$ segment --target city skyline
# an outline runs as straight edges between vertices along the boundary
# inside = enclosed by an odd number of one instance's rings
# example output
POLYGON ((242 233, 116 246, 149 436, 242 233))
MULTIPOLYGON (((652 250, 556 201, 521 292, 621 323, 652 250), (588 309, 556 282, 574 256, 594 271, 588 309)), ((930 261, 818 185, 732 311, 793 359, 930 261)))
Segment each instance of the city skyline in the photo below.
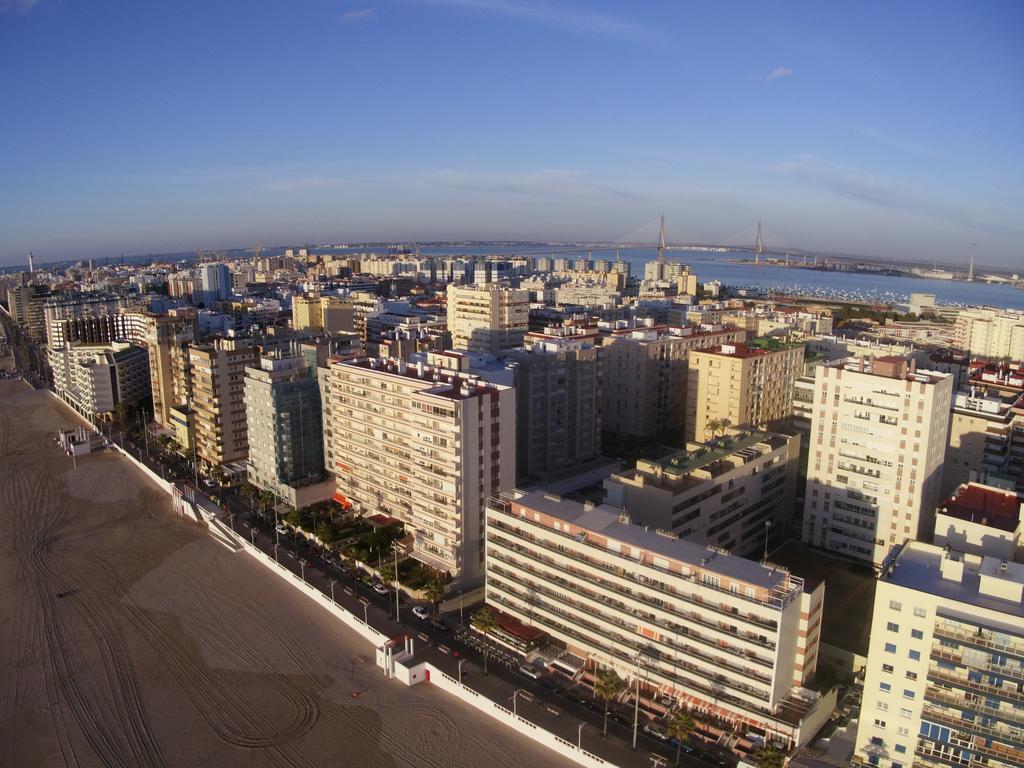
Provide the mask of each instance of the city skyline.
POLYGON ((0 93, 14 118, 3 127, 0 265, 21 264, 32 249, 39 262, 294 242, 475 239, 630 240, 663 210, 673 242, 730 243, 762 218, 775 236, 774 246, 920 260, 962 260, 976 241, 979 262, 1008 268, 1020 260, 1024 109, 1018 100, 1024 57, 1012 36, 1024 13, 1012 2, 960 7, 917 4, 822 9, 807 3, 769 10, 750 4, 717 9, 654 2, 632 5, 480 0, 313 2, 297 8, 280 4, 240 5, 81 8, 47 0, 0 2, 0 62, 10 74, 0 93))

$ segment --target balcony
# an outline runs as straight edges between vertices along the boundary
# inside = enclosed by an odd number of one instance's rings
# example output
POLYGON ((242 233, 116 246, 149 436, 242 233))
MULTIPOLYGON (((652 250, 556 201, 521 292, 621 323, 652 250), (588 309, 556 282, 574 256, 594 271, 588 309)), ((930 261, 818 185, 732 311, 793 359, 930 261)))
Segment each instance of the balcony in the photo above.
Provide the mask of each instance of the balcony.
POLYGON ((928 680, 950 687, 971 691, 975 693, 1004 699, 1013 702, 1024 703, 1024 692, 1016 690, 974 681, 968 678, 948 673, 934 665, 929 665, 928 674, 928 680))
POLYGON ((957 641, 977 647, 995 650, 1013 654, 1024 660, 1024 641, 1018 641, 1002 642, 995 639, 989 630, 979 629, 975 632, 966 632, 950 624, 937 622, 934 629, 934 636, 957 641))
MULTIPOLYGON (((564 582, 570 585, 580 582, 588 583, 594 579, 602 588, 622 596, 628 600, 642 602, 676 619, 700 625, 726 636, 729 642, 743 641, 762 648, 774 651, 775 643, 758 636, 728 629, 695 612, 687 614, 667 607, 664 601, 659 601, 586 572, 558 563, 552 559, 542 557, 536 552, 503 539, 488 531, 487 538, 488 542, 504 547, 551 570, 558 571, 565 574, 575 580, 564 582)), ((738 617, 731 613, 721 611, 720 607, 710 603, 691 600, 679 593, 674 593, 669 596, 691 604, 706 612, 711 611, 724 615, 735 621, 738 617)), ((716 643, 716 647, 770 667, 773 662, 743 653, 739 647, 724 648, 716 643)))
MULTIPOLYGON (((724 646, 710 638, 705 637, 685 626, 673 625, 666 627, 658 626, 658 617, 635 610, 619 602, 602 600, 602 596, 586 594, 576 583, 545 574, 516 562, 491 550, 487 555, 511 567, 518 568, 544 581, 535 582, 500 567, 494 570, 515 583, 525 583, 533 591, 544 594, 556 600, 564 600, 562 596, 553 591, 548 584, 553 583, 577 596, 585 602, 577 605, 583 616, 597 616, 607 623, 620 627, 628 632, 635 633, 636 622, 650 623, 660 632, 661 640, 653 640, 667 646, 674 652, 681 650, 712 665, 720 665, 738 675, 745 676, 770 685, 772 663, 755 656, 743 653, 735 646, 724 646), (720 657, 710 655, 683 643, 678 642, 680 638, 697 641, 719 652, 737 656, 744 661, 756 663, 766 668, 768 672, 747 666, 734 665, 720 657), (629 620, 601 615, 600 610, 609 608, 629 620), (676 642, 672 642, 670 633, 674 633, 676 642)), ((686 617, 697 623, 704 623, 694 617, 686 617)))

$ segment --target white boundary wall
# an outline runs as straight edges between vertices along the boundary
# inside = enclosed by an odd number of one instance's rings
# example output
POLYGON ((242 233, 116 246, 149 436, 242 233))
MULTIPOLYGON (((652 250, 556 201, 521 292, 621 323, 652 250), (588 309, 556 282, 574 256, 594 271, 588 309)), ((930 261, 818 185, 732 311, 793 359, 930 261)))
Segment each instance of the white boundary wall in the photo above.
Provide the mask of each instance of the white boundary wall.
POLYGON ((613 764, 585 750, 579 748, 575 744, 552 733, 532 722, 516 715, 510 710, 465 685, 460 685, 458 681, 428 662, 424 662, 409 670, 414 674, 420 667, 429 673, 429 682, 444 691, 457 697, 505 725, 586 768, 615 768, 613 764))

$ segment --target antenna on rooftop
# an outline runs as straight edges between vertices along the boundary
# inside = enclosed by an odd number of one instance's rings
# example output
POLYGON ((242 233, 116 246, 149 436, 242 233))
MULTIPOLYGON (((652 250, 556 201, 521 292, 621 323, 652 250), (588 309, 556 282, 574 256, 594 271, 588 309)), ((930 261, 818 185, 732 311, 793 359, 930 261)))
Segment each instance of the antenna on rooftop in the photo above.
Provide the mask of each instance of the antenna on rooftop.
POLYGON ((760 221, 758 221, 757 226, 756 237, 754 249, 755 257, 755 264, 759 264, 761 255, 763 251, 762 232, 762 225, 760 221))
POLYGON ((666 246, 665 242, 664 221, 664 214, 661 214, 660 220, 658 250, 658 262, 664 262, 664 254, 666 246))
POLYGON ((969 267, 967 278, 968 282, 974 282, 974 271, 975 253, 976 243, 970 243, 971 249, 969 267))

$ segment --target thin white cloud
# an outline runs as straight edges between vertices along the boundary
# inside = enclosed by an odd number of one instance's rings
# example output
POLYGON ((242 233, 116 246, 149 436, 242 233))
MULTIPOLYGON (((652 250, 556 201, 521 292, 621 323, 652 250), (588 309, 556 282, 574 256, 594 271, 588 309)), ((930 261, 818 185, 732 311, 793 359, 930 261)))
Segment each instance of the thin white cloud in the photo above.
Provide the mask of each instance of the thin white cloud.
POLYGON ((410 0, 416 4, 443 7, 459 10, 497 15, 589 35, 630 40, 652 40, 660 36, 655 30, 639 22, 613 15, 571 8, 545 2, 517 0, 410 0))
POLYGON ((9 13, 27 13, 42 2, 42 0, 0 0, 0 13, 4 14, 9 13))
POLYGON ((927 157, 937 157, 938 153, 924 146, 911 141, 892 136, 869 126, 856 125, 852 127, 856 132, 887 146, 907 152, 927 157))
POLYGON ((295 192, 318 189, 336 188, 346 184, 349 180, 339 177, 330 177, 312 176, 308 177, 285 178, 267 181, 259 185, 259 190, 274 192, 295 192))
POLYGON ((341 17, 344 21, 357 21, 370 19, 376 16, 376 12, 373 8, 369 8, 355 9, 344 12, 341 17))
POLYGON ((748 80, 763 81, 769 81, 791 76, 794 74, 794 70, 789 67, 776 67, 765 75, 752 75, 748 76, 748 80))
POLYGON ((1010 211, 1003 206, 983 203, 970 207, 955 205, 924 194, 895 180, 820 159, 809 154, 795 160, 777 164, 777 169, 835 194, 890 210, 896 210, 918 214, 978 230, 999 234, 1009 234, 1022 231, 1017 218, 1010 215, 1010 211))

